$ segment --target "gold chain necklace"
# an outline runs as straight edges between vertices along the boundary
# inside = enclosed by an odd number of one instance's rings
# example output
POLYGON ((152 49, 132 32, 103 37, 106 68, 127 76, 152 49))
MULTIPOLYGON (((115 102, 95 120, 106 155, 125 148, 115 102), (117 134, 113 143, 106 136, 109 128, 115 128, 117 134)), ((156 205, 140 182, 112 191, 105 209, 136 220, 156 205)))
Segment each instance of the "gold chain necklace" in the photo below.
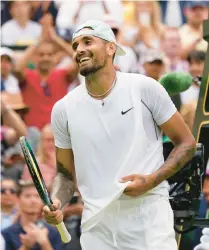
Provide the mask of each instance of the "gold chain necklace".
POLYGON ((88 89, 87 87, 87 90, 88 94, 93 97, 102 97, 106 95, 108 93, 115 87, 117 79, 117 76, 116 76, 111 87, 104 93, 99 95, 92 94, 88 89))

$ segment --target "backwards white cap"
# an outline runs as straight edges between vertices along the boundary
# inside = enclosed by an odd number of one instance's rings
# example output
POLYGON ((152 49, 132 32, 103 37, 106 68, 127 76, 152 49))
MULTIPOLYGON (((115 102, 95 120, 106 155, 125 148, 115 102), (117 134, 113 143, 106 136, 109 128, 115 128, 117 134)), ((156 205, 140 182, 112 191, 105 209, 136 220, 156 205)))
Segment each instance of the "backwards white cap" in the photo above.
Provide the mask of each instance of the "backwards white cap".
POLYGON ((117 55, 122 56, 126 54, 125 52, 119 44, 117 44, 115 36, 110 26, 107 24, 99 20, 90 20, 79 26, 78 27, 76 31, 74 32, 72 41, 73 40, 78 37, 82 35, 89 35, 97 37, 107 41, 115 43, 117 47, 116 54, 117 55), (84 28, 88 28, 90 29, 85 29, 84 31, 84 28))

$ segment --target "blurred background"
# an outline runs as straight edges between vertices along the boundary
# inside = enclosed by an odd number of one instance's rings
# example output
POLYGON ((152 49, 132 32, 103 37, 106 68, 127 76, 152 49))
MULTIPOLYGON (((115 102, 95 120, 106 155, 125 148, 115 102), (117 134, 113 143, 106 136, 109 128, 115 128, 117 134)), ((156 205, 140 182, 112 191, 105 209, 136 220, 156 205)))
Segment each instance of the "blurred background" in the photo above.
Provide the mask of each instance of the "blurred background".
MULTIPOLYGON (((40 201, 31 182, 30 176, 24 161, 18 140, 19 136, 26 136, 36 155, 44 178, 49 189, 56 172, 55 148, 53 134, 50 124, 51 109, 55 103, 70 91, 83 83, 84 79, 79 75, 77 66, 72 57, 73 52, 71 47, 72 35, 78 25, 89 19, 98 19, 102 20, 110 25, 118 41, 127 53, 124 57, 116 57, 114 63, 117 70, 125 72, 144 74, 157 80, 163 75, 169 72, 188 72, 194 77, 202 78, 208 43, 203 38, 203 21, 208 19, 208 13, 209 5, 208 1, 124 1, 120 0, 108 1, 66 0, 38 1, 1 1, 1 46, 0 50, 1 62, 1 218, 2 244, 6 242, 7 250, 18 249, 23 246, 30 246, 26 249, 47 249, 48 243, 52 245, 52 249, 68 249, 77 250, 81 249, 79 241, 80 233, 80 223, 83 204, 78 191, 64 211, 66 225, 73 239, 69 244, 62 245, 55 229, 48 226, 42 221, 40 201), (29 231, 33 231, 33 237, 24 238, 23 231, 26 237, 29 231), (31 228, 30 222, 35 222, 34 228, 31 228), (31 213, 31 206, 35 207, 31 213), (6 230, 12 226, 13 230, 6 230), (43 235, 41 240, 39 234, 43 235)), ((172 97, 173 102, 192 132, 201 85, 201 81, 194 82, 189 89, 172 97)), ((205 217, 208 209, 209 195, 209 170, 205 174, 204 188, 202 197, 203 203, 201 208, 202 216, 205 217)), ((190 250, 200 243, 201 234, 196 234, 191 241, 191 247, 184 250, 190 250)), ((208 154, 204 165, 208 165, 208 154)))

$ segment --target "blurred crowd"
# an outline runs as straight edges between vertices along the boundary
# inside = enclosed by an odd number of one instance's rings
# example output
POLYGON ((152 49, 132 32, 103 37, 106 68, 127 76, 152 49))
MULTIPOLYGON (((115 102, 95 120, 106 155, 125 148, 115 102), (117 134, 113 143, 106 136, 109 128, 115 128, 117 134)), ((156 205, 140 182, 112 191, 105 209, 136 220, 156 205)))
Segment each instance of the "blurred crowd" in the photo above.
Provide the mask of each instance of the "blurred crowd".
MULTIPOLYGON (((144 74, 157 80, 163 75, 169 72, 188 72, 194 77, 201 77, 203 73, 205 57, 208 44, 203 38, 203 21, 208 19, 209 1, 124 1, 120 0, 110 1, 65 0, 43 1, 1 1, 1 46, 0 50, 1 62, 1 226, 2 234, 8 245, 6 249, 45 249, 70 249, 79 250, 80 222, 83 204, 78 191, 64 211, 65 222, 73 239, 69 244, 63 245, 56 230, 43 222, 41 212, 41 203, 33 185, 23 157, 18 140, 20 136, 26 136, 35 153, 44 178, 49 189, 56 172, 55 150, 53 134, 50 122, 51 111, 54 104, 65 95, 84 82, 84 78, 79 74, 77 65, 73 59, 73 52, 71 47, 72 35, 78 25, 89 19, 98 19, 102 20, 110 25, 118 42, 127 53, 124 57, 115 57, 114 62, 117 71, 144 74)), ((194 117, 199 96, 200 84, 195 81, 188 90, 172 97, 174 103, 191 130, 193 126, 194 117)), ((208 182, 206 182, 207 187, 203 190, 208 201, 209 193, 208 182)))

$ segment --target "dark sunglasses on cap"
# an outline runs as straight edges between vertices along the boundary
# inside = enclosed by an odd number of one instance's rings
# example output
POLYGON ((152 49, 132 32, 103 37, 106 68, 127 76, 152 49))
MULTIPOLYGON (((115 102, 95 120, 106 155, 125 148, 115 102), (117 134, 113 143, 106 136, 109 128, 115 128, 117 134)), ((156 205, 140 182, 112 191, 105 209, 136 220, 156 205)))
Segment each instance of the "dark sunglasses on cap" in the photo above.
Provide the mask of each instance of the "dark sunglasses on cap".
POLYGON ((5 191, 10 191, 10 193, 15 194, 17 193, 17 190, 14 188, 1 188, 1 194, 5 194, 7 192, 5 191))

